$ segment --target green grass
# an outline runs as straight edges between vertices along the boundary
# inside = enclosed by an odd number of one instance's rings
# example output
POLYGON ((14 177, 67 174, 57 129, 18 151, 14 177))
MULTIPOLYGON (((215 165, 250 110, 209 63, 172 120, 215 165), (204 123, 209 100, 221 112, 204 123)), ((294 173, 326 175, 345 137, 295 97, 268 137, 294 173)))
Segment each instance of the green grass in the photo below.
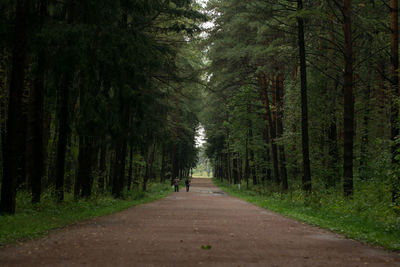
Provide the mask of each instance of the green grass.
POLYGON ((349 238, 366 242, 373 245, 381 246, 389 250, 400 251, 400 217, 392 213, 388 213, 385 209, 381 208, 381 215, 374 207, 368 208, 361 208, 369 205, 366 203, 358 204, 357 199, 353 200, 344 200, 337 196, 335 200, 325 201, 319 198, 311 197, 311 201, 300 201, 292 196, 275 193, 257 192, 254 188, 247 190, 243 185, 241 191, 235 186, 213 179, 214 183, 230 195, 245 200, 258 206, 281 214, 297 220, 342 234, 349 238))
POLYGON ((80 221, 121 211, 130 207, 157 200, 168 195, 171 191, 171 187, 167 184, 151 184, 148 188, 148 192, 144 193, 139 191, 128 192, 124 192, 124 197, 118 200, 109 195, 100 195, 94 196, 88 200, 84 200, 74 201, 72 194, 66 194, 65 200, 62 204, 58 204, 53 201, 49 194, 43 194, 41 203, 33 206, 30 202, 29 194, 19 193, 17 197, 17 209, 15 215, 6 215, 0 216, 0 246, 25 240, 37 238, 46 235, 50 230, 63 227, 80 221))

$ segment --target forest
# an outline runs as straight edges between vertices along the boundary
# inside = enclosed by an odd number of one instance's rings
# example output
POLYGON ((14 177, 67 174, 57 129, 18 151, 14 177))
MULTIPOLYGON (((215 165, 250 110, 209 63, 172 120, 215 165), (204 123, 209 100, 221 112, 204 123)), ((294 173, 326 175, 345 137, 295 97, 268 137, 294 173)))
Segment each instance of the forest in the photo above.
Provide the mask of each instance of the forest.
POLYGON ((208 30, 208 36, 205 41, 208 55, 208 89, 205 101, 208 108, 203 111, 203 123, 207 137, 206 153, 214 167, 214 176, 229 183, 240 184, 268 194, 278 193, 291 198, 322 206, 333 199, 336 206, 352 203, 351 209, 358 209, 371 216, 396 219, 400 210, 399 149, 399 110, 398 1, 336 1, 263 1, 215 0, 208 2, 207 11, 213 24, 208 30))
POLYGON ((75 200, 86 200, 94 196, 111 194, 116 200, 133 190, 146 191, 152 182, 169 184, 174 177, 187 178, 198 165, 199 175, 212 174, 217 182, 241 186, 255 193, 312 206, 317 209, 325 205, 338 210, 390 222, 393 229, 399 229, 400 198, 399 57, 398 1, 329 0, 325 1, 297 0, 215 0, 203 1, 181 0, 137 0, 101 1, 1 0, 0 7, 2 16, 0 28, 0 141, 1 192, 0 213, 12 214, 16 212, 17 194, 28 193, 33 204, 40 203, 43 192, 49 192, 56 203, 62 203, 66 195, 73 195, 75 200), (206 143, 200 147, 196 143, 200 128, 204 128, 206 143))
POLYGON ((199 10, 198 5, 189 0, 137 1, 97 1, 5 0, 0 2, 1 19, 0 30, 0 77, 1 183, 1 197, 0 212, 11 214, 15 212, 17 192, 30 192, 32 203, 39 203, 43 192, 50 191, 55 201, 62 203, 66 194, 73 194, 75 199, 89 198, 94 194, 110 193, 118 199, 123 191, 139 187, 145 192, 149 180, 164 182, 174 177, 187 175, 190 169, 196 165, 197 157, 195 138, 198 122, 197 114, 200 107, 202 58, 195 48, 196 37, 200 32, 199 24, 207 19, 199 10))

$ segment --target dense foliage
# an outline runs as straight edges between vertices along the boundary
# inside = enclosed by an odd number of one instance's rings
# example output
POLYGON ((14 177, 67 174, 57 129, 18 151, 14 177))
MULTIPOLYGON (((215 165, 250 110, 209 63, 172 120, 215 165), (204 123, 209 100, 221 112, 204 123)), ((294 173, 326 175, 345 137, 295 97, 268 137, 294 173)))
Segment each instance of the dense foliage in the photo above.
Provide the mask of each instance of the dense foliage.
POLYGON ((198 23, 205 20, 205 16, 198 12, 199 6, 191 0, 152 0, 90 1, 8 0, 0 2, 0 111, 2 186, 0 212, 14 213, 17 189, 32 192, 32 203, 39 203, 42 190, 48 188, 53 189, 53 195, 59 203, 63 201, 65 191, 74 193, 76 199, 90 197, 94 189, 97 192, 109 191, 116 197, 120 197, 123 189, 129 190, 140 185, 144 191, 148 181, 157 177, 162 181, 186 174, 197 162, 197 150, 195 146, 195 137, 198 121, 201 54, 194 49, 199 32, 198 23))
POLYGON ((212 163, 217 178, 237 184, 255 185, 273 192, 299 192, 314 199, 326 199, 333 195, 338 196, 338 203, 345 197, 349 202, 353 197, 363 204, 362 209, 381 209, 388 217, 399 211, 398 114, 398 27, 397 0, 386 3, 379 1, 285 1, 267 1, 213 0, 208 2, 207 10, 215 25, 209 29, 205 44, 209 59, 207 108, 202 116, 208 142, 206 152, 212 163))

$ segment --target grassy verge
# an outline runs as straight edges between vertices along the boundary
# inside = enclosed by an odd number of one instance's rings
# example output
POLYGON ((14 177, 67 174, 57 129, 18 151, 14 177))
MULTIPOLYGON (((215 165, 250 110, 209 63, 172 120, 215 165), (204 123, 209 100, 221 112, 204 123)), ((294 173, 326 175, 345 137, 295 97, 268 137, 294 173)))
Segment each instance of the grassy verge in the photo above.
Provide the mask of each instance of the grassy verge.
POLYGON ((20 193, 17 198, 17 209, 16 214, 12 215, 0 216, 0 246, 22 240, 32 239, 46 235, 50 230, 95 217, 109 214, 123 210, 133 206, 157 200, 168 195, 171 191, 171 187, 167 184, 153 184, 148 186, 148 192, 144 193, 139 191, 127 192, 124 193, 124 198, 118 200, 108 195, 93 196, 90 200, 84 200, 74 201, 72 195, 66 194, 65 201, 61 204, 56 204, 48 194, 44 194, 40 204, 33 206, 30 202, 29 195, 20 193))
POLYGON ((346 212, 346 208, 350 207, 352 203, 342 203, 342 207, 338 208, 333 205, 322 205, 316 206, 289 199, 289 197, 277 194, 265 194, 257 192, 253 190, 246 190, 243 185, 241 190, 234 186, 213 179, 214 183, 230 195, 245 200, 258 206, 281 214, 297 220, 342 234, 349 238, 366 242, 370 244, 381 246, 389 250, 400 251, 400 217, 373 218, 353 212, 346 212))

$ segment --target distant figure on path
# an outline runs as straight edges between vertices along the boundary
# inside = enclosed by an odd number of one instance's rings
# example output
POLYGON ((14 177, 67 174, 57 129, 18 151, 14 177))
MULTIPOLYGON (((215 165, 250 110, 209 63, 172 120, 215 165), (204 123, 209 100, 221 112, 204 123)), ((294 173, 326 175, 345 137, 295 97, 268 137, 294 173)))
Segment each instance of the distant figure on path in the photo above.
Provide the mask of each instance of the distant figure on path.
POLYGON ((173 182, 174 186, 175 192, 179 192, 179 179, 177 178, 175 178, 173 182))
POLYGON ((186 190, 186 192, 189 192, 190 182, 188 178, 185 180, 186 190))

